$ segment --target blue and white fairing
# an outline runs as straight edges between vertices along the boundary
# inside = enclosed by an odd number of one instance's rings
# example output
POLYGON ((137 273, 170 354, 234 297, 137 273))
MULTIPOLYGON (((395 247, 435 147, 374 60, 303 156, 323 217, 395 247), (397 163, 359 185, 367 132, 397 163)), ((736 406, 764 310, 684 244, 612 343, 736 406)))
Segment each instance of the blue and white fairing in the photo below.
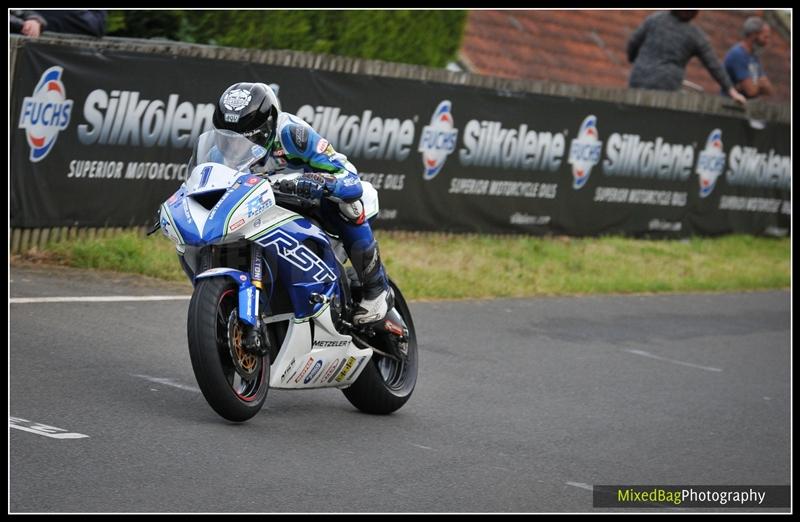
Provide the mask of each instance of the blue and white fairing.
MULTIPOLYGON (((190 163, 190 177, 159 209, 161 229, 176 245, 177 250, 195 273, 198 265, 197 255, 202 247, 246 240, 261 246, 266 263, 258 265, 263 272, 255 277, 266 282, 265 288, 271 288, 278 282, 286 288, 293 308, 289 330, 274 365, 279 370, 272 374, 270 386, 284 388, 340 387, 352 384, 372 354, 372 350, 361 350, 354 346, 350 337, 339 334, 333 324, 329 303, 333 297, 341 293, 337 260, 329 238, 320 228, 301 215, 276 205, 271 185, 266 179, 249 173, 250 166, 266 154, 266 150, 236 133, 214 129, 200 136, 190 163), (310 324, 312 318, 316 326, 313 336, 310 324)), ((271 310, 259 310, 261 292, 253 283, 253 273, 226 267, 217 267, 196 275, 194 281, 210 277, 229 277, 238 285, 240 320, 254 326, 258 325, 260 314, 272 316, 271 310)))

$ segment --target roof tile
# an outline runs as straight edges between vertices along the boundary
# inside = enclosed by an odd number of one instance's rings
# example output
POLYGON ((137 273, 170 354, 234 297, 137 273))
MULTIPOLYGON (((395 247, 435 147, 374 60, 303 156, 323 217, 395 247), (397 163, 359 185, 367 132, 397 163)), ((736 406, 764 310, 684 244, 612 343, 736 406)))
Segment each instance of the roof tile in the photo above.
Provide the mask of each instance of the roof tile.
MULTIPOLYGON (((642 10, 478 10, 469 12, 461 50, 477 73, 505 77, 626 88, 631 66, 627 61, 626 50, 627 41, 632 33, 652 11, 642 10)), ((762 15, 763 11, 735 11, 703 10, 693 22, 707 34, 720 61, 729 48, 740 40, 739 29, 747 16, 762 15)), ((789 102, 790 74, 790 44, 775 31, 769 46, 762 55, 762 63, 776 90, 771 101, 789 102)), ((696 57, 687 66, 686 79, 702 86, 707 93, 719 93, 719 86, 696 57)))

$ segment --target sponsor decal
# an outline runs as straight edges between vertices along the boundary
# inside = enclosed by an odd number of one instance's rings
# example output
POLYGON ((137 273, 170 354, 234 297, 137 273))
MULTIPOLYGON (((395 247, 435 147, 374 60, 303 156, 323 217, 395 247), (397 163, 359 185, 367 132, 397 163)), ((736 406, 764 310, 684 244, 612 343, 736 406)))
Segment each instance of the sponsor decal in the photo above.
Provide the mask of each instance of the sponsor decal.
POLYGON ((253 261, 253 265, 252 269, 253 279, 258 281, 262 281, 262 263, 260 255, 255 255, 253 261))
POLYGON ((223 101, 223 105, 227 110, 236 111, 240 111, 248 105, 252 99, 252 95, 250 91, 243 89, 236 89, 228 92, 223 101))
POLYGON ((308 384, 320 370, 322 367, 323 362, 322 360, 318 360, 314 365, 313 367, 304 380, 304 384, 308 384))
POLYGON ((577 137, 571 141, 569 154, 568 163, 572 165, 573 183, 573 189, 578 190, 584 186, 588 180, 592 169, 600 160, 602 143, 599 139, 599 135, 597 127, 597 118, 593 115, 589 115, 583 121, 579 129, 577 137))
POLYGON ((253 307, 252 307, 255 295, 253 287, 249 287, 247 290, 247 298, 246 317, 253 317, 253 307))
POLYGON ((286 377, 289 373, 293 367, 296 361, 296 358, 292 358, 292 360, 291 361, 282 374, 280 379, 281 383, 286 381, 286 377))
POLYGON ((366 358, 367 357, 364 356, 360 357, 358 362, 355 367, 351 371, 346 379, 348 381, 352 380, 354 376, 358 373, 358 370, 363 363, 366 359, 366 358))
POLYGON ((311 366, 313 364, 314 360, 313 358, 309 358, 303 369, 300 372, 294 380, 295 383, 299 383, 299 382, 311 366))
POLYGON ((349 356, 344 367, 335 379, 337 382, 341 382, 344 380, 348 373, 352 368, 355 362, 356 358, 351 356, 349 356))
POLYGON ((260 180, 258 177, 252 176, 245 181, 246 186, 247 185, 252 186, 258 183, 260 180))
POLYGON ((66 98, 66 93, 62 78, 63 68, 59 66, 54 66, 49 68, 43 73, 33 91, 32 95, 23 99, 18 127, 25 130, 27 141, 30 147, 29 161, 36 163, 45 158, 53 148, 59 133, 69 125, 73 101, 66 98))
POLYGON ((726 182, 731 185, 761 187, 768 187, 788 190, 791 186, 791 157, 778 155, 771 148, 768 154, 760 152, 754 147, 737 146, 732 147, 728 159, 728 169, 726 173, 726 182))
POLYGON ((300 152, 304 152, 308 145, 308 128, 303 125, 292 125, 291 131, 290 129, 292 140, 295 145, 300 152))
POLYGON ((321 135, 325 136, 334 145, 337 150, 349 157, 362 157, 368 159, 377 159, 401 161, 407 159, 414 141, 415 127, 411 119, 404 120, 374 116, 372 110, 364 110, 360 116, 343 114, 340 107, 303 105, 297 110, 296 115, 307 122, 321 135))
POLYGON ((193 222, 190 211, 189 206, 188 199, 184 197, 183 202, 183 208, 185 216, 186 219, 188 224, 192 224, 193 222))
POLYGON ((695 172, 698 176, 698 180, 700 185, 699 194, 701 198, 707 197, 713 190, 717 180, 724 170, 725 161, 725 157, 722 140, 722 133, 720 129, 713 129, 707 138, 705 147, 699 154, 697 166, 695 172))
POLYGON ((507 169, 537 170, 554 172, 560 167, 565 151, 565 133, 555 133, 530 130, 527 124, 521 124, 517 129, 503 128, 501 122, 470 120, 464 128, 463 147, 459 151, 459 159, 464 166, 485 167, 496 167, 507 169))
POLYGON ((342 359, 337 366, 335 371, 333 371, 331 376, 327 379, 326 383, 331 383, 346 363, 348 359, 342 359))
POLYGON ((273 205, 273 202, 268 191, 266 191, 258 197, 248 201, 246 205, 248 218, 258 215, 273 205))
POLYGON ((314 347, 342 347, 348 345, 350 341, 348 340, 337 341, 327 340, 316 340, 312 343, 314 347))
POLYGON ((241 227, 245 223, 245 219, 242 218, 235 223, 234 223, 229 226, 229 231, 233 231, 241 227))
POLYGON ((247 276, 243 274, 242 273, 239 277, 240 281, 245 282, 247 281, 247 276))
POLYGON ((286 232, 280 229, 277 229, 257 241, 258 244, 266 248, 274 247, 278 255, 286 260, 299 269, 305 272, 312 272, 312 276, 316 282, 332 282, 336 280, 336 275, 330 267, 314 253, 291 236, 286 232))
POLYGON ((418 151, 422 153, 422 159, 424 167, 423 176, 425 180, 431 180, 440 172, 447 158, 455 149, 458 129, 454 128, 454 123, 451 111, 451 104, 450 100, 444 100, 438 105, 431 118, 430 124, 423 128, 419 144, 418 151))
POLYGON ((321 382, 329 382, 335 374, 338 368, 341 360, 337 358, 332 361, 324 371, 323 375, 321 378, 321 382))
POLYGON ((655 141, 644 141, 639 135, 613 133, 609 138, 606 147, 606 158, 603 162, 603 174, 610 176, 656 178, 666 180, 686 180, 691 173, 694 161, 694 147, 690 145, 672 144, 665 142, 661 137, 657 137, 655 141))
POLYGON ((104 145, 158 147, 192 147, 198 136, 211 128, 215 104, 193 104, 187 101, 179 102, 179 94, 170 94, 167 101, 140 99, 140 92, 113 90, 110 93, 102 89, 96 89, 87 96, 83 108, 83 117, 86 122, 77 126, 78 140, 85 145, 99 144, 104 145))
POLYGON ((329 145, 329 142, 325 139, 323 138, 318 141, 315 151, 319 154, 321 154, 325 152, 329 145))

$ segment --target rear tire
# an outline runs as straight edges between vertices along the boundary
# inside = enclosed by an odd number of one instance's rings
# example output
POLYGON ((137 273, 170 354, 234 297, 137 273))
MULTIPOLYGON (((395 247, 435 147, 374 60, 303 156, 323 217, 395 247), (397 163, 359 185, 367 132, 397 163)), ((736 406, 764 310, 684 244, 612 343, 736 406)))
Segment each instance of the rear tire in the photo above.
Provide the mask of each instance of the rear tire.
POLYGON ((197 284, 189 306, 188 321, 188 344, 192 365, 199 387, 210 406, 221 416, 230 421, 239 422, 248 420, 259 412, 266 399, 269 386, 270 372, 269 356, 258 356, 241 351, 241 323, 238 318, 238 287, 232 280, 226 277, 201 279, 197 284))
POLYGON ((415 388, 418 371, 418 358, 417 341, 412 318, 406 302, 397 286, 390 279, 389 283, 394 290, 395 300, 395 307, 404 321, 409 332, 408 351, 408 359, 402 363, 375 353, 369 363, 351 386, 342 390, 348 401, 361 411, 373 414, 389 414, 397 410, 407 402, 415 388))

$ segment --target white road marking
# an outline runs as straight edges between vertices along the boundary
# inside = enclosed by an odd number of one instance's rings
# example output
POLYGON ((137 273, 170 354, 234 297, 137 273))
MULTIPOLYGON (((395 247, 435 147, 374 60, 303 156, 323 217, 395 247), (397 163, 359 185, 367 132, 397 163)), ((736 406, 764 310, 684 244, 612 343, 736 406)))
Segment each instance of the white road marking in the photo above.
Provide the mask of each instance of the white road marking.
POLYGON ((583 483, 573 482, 569 482, 569 481, 565 484, 572 486, 587 490, 589 491, 593 491, 593 487, 591 485, 583 483))
POLYGON ((723 370, 719 368, 711 367, 704 366, 686 362, 677 360, 670 359, 658 356, 644 351, 638 350, 632 350, 628 349, 624 351, 634 354, 680 365, 691 367, 708 371, 717 372, 722 372, 723 370))
POLYGON ((182 300, 187 300, 191 299, 191 295, 154 295, 150 296, 108 296, 48 297, 24 298, 10 298, 9 303, 14 304, 49 303, 84 302, 119 302, 142 301, 159 301, 182 300))
POLYGON ((51 438, 60 439, 70 439, 87 438, 90 436, 79 433, 69 432, 65 429, 59 428, 30 421, 25 419, 14 417, 9 417, 9 428, 12 428, 51 438))
POLYGON ((422 445, 412 443, 408 443, 411 445, 422 449, 431 450, 433 450, 433 448, 422 445))
POLYGON ((201 390, 195 387, 175 382, 170 378, 162 378, 136 374, 131 374, 132 376, 140 378, 156 383, 169 386, 188 391, 199 393, 201 390))

